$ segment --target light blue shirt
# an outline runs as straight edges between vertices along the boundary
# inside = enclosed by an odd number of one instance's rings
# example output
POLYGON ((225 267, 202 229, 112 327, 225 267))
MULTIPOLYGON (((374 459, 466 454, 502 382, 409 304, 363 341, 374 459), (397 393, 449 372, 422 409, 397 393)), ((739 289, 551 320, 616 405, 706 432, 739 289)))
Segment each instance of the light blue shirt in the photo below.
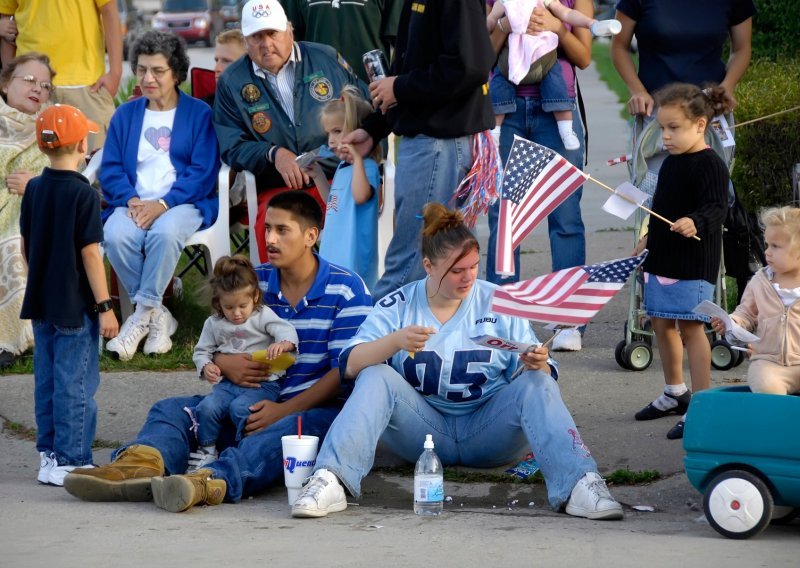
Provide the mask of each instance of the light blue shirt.
POLYGON ((370 290, 377 281, 378 252, 377 241, 378 192, 380 182, 380 171, 377 163, 369 158, 364 158, 364 166, 367 179, 373 190, 373 196, 366 202, 357 206, 351 190, 353 167, 344 161, 339 164, 332 182, 326 208, 325 223, 321 241, 320 256, 332 263, 354 271, 361 276, 370 290))

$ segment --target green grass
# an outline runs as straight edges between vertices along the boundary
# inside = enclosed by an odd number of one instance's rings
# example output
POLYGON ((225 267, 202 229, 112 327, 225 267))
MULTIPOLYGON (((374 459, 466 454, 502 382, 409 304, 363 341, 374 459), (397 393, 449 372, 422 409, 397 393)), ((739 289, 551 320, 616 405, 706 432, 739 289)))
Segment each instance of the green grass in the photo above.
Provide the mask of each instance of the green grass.
MULTIPOLYGON (((617 72, 614 66, 611 58, 610 43, 602 41, 594 41, 592 45, 592 58, 594 62, 601 80, 616 94, 618 99, 621 104, 620 109, 620 116, 627 121, 630 117, 626 105, 630 97, 630 94, 626 85, 617 72)), ((638 56, 633 54, 634 64, 638 66, 638 56)))
MULTIPOLYGON (((525 479, 503 472, 466 470, 454 468, 444 468, 444 481, 459 483, 485 483, 540 484, 544 482, 541 471, 537 471, 533 476, 525 479)), ((618 485, 634 485, 648 483, 661 479, 661 474, 655 470, 648 470, 632 471, 626 468, 616 470, 605 477, 609 484, 618 485)), ((414 468, 412 464, 397 466, 376 468, 372 471, 384 474, 410 477, 414 475, 414 468)))
MULTIPOLYGON (((145 356, 140 350, 129 362, 122 362, 114 358, 106 351, 102 352, 100 358, 100 370, 105 372, 112 371, 140 371, 145 370, 154 371, 189 370, 194 368, 192 357, 195 344, 200 335, 204 321, 211 312, 209 301, 206 299, 205 284, 206 279, 195 268, 182 277, 183 289, 182 296, 165 299, 164 303, 180 323, 176 333, 172 338, 174 347, 166 354, 155 356, 145 356)), ((3 370, 1 374, 33 374, 33 351, 28 351, 11 366, 3 370)), ((185 252, 178 265, 177 273, 188 263, 185 252)), ((118 309, 116 313, 119 322, 122 323, 118 309)))
POLYGON ((627 469, 618 469, 611 473, 606 477, 606 481, 610 484, 617 485, 634 485, 653 482, 661 478, 661 474, 655 470, 648 470, 632 471, 627 469))

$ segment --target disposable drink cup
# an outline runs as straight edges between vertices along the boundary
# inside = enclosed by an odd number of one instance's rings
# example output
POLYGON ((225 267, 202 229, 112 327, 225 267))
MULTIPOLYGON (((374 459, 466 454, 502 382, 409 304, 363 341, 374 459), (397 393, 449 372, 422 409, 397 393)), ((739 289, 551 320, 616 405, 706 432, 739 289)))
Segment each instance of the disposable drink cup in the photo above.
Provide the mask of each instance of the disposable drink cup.
POLYGON ((319 438, 315 436, 305 436, 290 435, 281 437, 283 452, 283 466, 285 483, 288 493, 288 502, 291 507, 299 495, 304 480, 312 474, 316 461, 319 438))

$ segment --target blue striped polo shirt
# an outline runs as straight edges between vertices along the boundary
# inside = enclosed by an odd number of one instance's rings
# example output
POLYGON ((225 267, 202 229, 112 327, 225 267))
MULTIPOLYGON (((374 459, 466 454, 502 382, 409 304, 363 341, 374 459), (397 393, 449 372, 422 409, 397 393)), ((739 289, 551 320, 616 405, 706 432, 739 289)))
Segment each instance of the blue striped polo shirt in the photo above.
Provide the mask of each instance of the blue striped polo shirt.
POLYGON ((297 360, 281 380, 281 399, 288 399, 308 388, 330 370, 338 368, 339 351, 354 335, 372 308, 371 297, 362 279, 350 270, 332 264, 315 254, 319 264, 316 277, 306 296, 294 307, 281 294, 279 271, 267 263, 255 268, 263 295, 263 303, 274 311, 278 316, 291 322, 297 330, 299 341, 297 360))

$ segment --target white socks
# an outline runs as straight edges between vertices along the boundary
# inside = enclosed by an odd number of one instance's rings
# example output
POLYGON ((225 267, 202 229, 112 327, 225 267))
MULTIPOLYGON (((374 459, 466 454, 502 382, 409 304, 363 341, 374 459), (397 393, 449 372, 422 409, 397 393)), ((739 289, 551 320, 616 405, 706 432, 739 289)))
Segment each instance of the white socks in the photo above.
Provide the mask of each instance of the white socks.
POLYGON ((560 136, 564 145, 567 150, 577 150, 580 146, 580 142, 576 134, 572 128, 572 120, 558 120, 557 124, 560 136))
POLYGON ((687 392, 688 388, 684 382, 679 385, 665 385, 664 392, 657 399, 653 401, 653 406, 662 411, 667 411, 677 407, 678 405, 676 398, 687 392))
POLYGON ((136 304, 136 307, 133 315, 131 316, 136 319, 142 321, 149 322, 154 313, 156 309, 151 307, 140 304, 136 304))

